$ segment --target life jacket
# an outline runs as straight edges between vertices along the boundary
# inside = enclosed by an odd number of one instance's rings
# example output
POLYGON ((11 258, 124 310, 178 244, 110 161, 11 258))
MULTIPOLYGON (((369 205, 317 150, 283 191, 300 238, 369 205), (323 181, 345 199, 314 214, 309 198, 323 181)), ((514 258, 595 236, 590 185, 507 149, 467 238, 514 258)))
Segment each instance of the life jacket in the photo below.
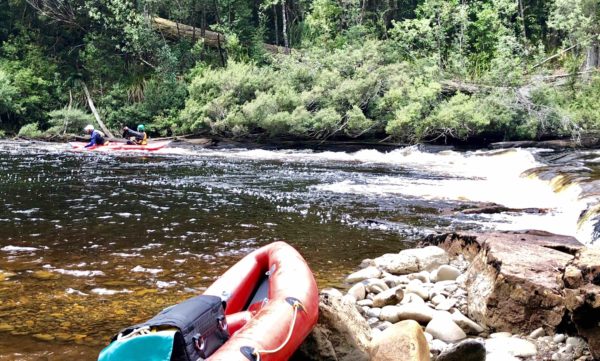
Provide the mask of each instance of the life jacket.
POLYGON ((147 145, 147 133, 145 132, 141 133, 143 134, 143 139, 137 144, 143 145, 147 145))

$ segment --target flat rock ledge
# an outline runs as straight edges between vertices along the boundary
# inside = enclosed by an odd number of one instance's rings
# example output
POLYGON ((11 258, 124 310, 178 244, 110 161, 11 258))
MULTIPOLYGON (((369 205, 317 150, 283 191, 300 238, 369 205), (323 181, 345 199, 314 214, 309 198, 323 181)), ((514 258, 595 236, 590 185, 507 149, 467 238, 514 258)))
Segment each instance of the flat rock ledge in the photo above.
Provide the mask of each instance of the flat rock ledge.
POLYGON ((421 243, 421 247, 383 255, 373 260, 363 260, 358 271, 345 279, 349 286, 346 292, 334 289, 322 290, 319 323, 292 360, 371 360, 380 361, 463 360, 467 361, 490 360, 587 360, 600 359, 600 249, 587 248, 573 238, 539 231, 518 232, 458 233, 430 235, 421 243))

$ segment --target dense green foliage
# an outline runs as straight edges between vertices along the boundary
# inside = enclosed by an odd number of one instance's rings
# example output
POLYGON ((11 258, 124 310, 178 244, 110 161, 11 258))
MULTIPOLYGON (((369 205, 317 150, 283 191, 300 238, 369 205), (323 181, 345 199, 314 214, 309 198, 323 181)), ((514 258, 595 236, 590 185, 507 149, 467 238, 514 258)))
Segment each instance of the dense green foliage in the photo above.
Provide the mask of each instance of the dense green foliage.
POLYGON ((241 137, 321 139, 344 138, 372 138, 408 142, 448 140, 501 140, 575 136, 600 128, 600 4, 595 0, 410 0, 383 1, 373 0, 270 0, 266 1, 220 0, 99 1, 91 0, 0 0, 0 130, 29 137, 75 133, 91 121, 82 87, 86 83, 103 120, 113 129, 145 122, 153 135, 200 134, 241 137), (196 27, 191 36, 178 26, 170 33, 157 31, 151 22, 154 15, 196 27), (287 54, 271 55, 265 43, 293 49, 287 54), (216 44, 203 39, 204 32, 221 32, 216 44))

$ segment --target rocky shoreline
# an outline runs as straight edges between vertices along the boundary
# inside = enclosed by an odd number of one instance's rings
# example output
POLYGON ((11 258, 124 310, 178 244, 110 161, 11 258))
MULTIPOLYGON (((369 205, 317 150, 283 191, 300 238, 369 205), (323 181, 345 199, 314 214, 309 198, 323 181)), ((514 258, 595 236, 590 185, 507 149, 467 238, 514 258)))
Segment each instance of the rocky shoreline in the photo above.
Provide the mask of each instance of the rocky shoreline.
POLYGON ((376 361, 433 360, 439 361, 512 360, 592 360, 600 358, 600 250, 585 247, 573 238, 537 231, 431 235, 421 242, 421 247, 364 260, 357 271, 347 277, 348 290, 326 289, 321 292, 319 323, 302 347, 296 359, 313 360, 372 360, 376 361))

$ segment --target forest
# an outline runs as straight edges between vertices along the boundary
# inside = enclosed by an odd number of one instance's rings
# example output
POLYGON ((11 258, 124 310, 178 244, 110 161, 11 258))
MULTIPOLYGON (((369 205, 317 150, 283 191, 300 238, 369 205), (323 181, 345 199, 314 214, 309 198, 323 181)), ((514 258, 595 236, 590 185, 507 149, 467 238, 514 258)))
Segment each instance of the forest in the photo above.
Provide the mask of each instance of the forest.
POLYGON ((196 135, 260 141, 279 139, 334 140, 363 139, 406 143, 429 142, 480 142, 566 138, 577 140, 600 131, 600 2, 596 0, 137 0, 0 0, 0 136, 55 137, 80 133, 84 124, 96 122, 88 105, 92 100, 102 120, 112 129, 144 123, 152 136, 196 135))

